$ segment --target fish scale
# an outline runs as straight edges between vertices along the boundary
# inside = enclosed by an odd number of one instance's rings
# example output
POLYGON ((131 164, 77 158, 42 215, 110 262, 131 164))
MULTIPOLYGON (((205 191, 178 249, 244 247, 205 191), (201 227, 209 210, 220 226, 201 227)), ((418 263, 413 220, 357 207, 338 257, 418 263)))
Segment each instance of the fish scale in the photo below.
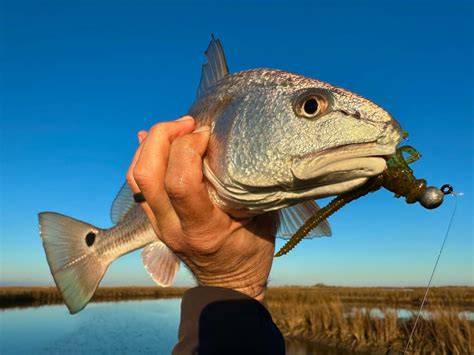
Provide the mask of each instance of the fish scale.
POLYGON ((104 231, 96 245, 96 253, 105 259, 112 261, 123 255, 135 250, 139 249, 157 240, 157 236, 152 226, 142 209, 138 205, 131 209, 120 223, 109 229, 104 231))

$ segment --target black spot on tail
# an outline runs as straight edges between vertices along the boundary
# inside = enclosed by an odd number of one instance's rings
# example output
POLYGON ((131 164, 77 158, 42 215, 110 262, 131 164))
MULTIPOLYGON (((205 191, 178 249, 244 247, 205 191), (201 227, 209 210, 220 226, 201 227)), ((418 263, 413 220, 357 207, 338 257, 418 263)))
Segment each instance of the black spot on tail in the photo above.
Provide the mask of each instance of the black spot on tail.
POLYGON ((86 241, 87 246, 91 247, 94 243, 96 238, 96 234, 94 232, 90 232, 86 235, 85 239, 85 243, 86 241))

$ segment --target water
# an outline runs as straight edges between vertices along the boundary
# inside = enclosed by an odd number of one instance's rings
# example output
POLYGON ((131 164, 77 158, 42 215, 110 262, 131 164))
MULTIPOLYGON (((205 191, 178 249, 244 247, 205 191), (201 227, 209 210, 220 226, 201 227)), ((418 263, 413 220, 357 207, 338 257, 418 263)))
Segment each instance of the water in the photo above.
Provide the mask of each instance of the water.
MULTIPOLYGON (((369 313, 370 317, 375 318, 383 319, 385 316, 385 312, 393 313, 397 315, 397 318, 402 319, 408 319, 416 316, 418 312, 417 308, 412 310, 406 309, 402 309, 388 308, 384 310, 377 308, 354 307, 344 315, 351 317, 355 316, 356 314, 360 312, 363 314, 369 313)), ((464 318, 470 320, 474 320, 474 312, 470 311, 458 311, 458 318, 464 318)), ((426 319, 431 319, 437 316, 437 312, 432 312, 428 310, 422 310, 420 317, 426 319)))
MULTIPOLYGON (((177 340, 180 306, 181 299, 161 299, 153 300, 98 303, 90 303, 85 310, 75 315, 71 316, 64 305, 51 305, 33 308, 9 309, 0 311, 0 354, 4 355, 13 354, 98 354, 137 353, 170 354, 177 340)), ((351 354, 317 344, 294 340, 287 340, 286 345, 288 355, 311 354, 328 355, 351 354)))
POLYGON ((71 317, 64 305, 55 305, 22 309, 12 309, 0 311, 0 354, 85 354, 98 353, 105 354, 128 353, 140 353, 169 354, 177 341, 177 332, 179 323, 180 299, 162 299, 154 300, 101 303, 90 303, 85 310, 71 317))

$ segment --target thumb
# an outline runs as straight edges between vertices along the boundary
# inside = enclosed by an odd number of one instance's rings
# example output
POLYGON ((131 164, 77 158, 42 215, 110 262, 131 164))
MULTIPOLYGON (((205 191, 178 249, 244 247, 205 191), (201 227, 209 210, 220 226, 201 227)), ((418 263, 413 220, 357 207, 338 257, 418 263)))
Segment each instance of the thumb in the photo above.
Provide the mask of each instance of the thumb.
POLYGON ((205 184, 202 169, 202 159, 205 153, 209 139, 211 129, 207 126, 203 126, 192 133, 179 137, 172 143, 165 182, 165 188, 175 211, 178 216, 183 227, 190 228, 194 226, 208 221, 215 207, 209 198, 205 184))

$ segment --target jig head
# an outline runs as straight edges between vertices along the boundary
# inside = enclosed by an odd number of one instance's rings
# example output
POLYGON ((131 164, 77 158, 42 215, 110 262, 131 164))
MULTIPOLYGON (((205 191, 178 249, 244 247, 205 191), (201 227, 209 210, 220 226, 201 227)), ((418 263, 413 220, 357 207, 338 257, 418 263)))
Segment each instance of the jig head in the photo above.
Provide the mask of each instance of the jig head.
POLYGON ((453 186, 446 184, 439 188, 431 186, 426 188, 426 180, 422 179, 416 179, 411 168, 408 165, 420 159, 421 155, 412 146, 404 146, 397 149, 387 162, 387 168, 380 174, 370 179, 367 183, 356 189, 345 193, 338 196, 327 205, 319 210, 305 222, 283 247, 275 254, 276 257, 284 255, 290 251, 313 229, 324 220, 348 203, 367 194, 378 190, 383 187, 394 193, 396 198, 405 197, 405 201, 410 204, 418 202, 424 207, 428 209, 433 209, 439 207, 442 203, 445 195, 453 193, 453 186), (407 157, 403 156, 405 152, 409 155, 407 157))
POLYGON ((381 174, 382 182, 382 187, 394 193, 397 198, 403 196, 408 204, 418 202, 424 207, 428 209, 433 209, 439 207, 442 203, 445 195, 453 192, 452 186, 447 184, 443 185, 440 189, 432 186, 426 187, 426 180, 422 179, 416 179, 409 165, 421 158, 420 153, 410 146, 404 146, 397 149, 387 162, 387 169, 381 174), (410 154, 405 158, 403 153, 410 154))

